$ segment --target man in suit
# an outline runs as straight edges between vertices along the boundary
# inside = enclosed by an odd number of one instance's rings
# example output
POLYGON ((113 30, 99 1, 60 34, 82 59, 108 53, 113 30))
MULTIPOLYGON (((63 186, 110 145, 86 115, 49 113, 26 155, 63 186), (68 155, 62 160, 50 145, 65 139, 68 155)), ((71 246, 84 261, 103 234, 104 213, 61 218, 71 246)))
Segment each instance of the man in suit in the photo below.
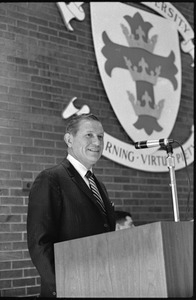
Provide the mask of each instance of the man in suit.
POLYGON ((32 261, 36 267, 41 277, 41 297, 55 297, 56 293, 54 255, 54 243, 103 233, 115 230, 115 219, 114 208, 109 198, 104 184, 94 176, 93 188, 96 189, 96 195, 91 188, 90 180, 86 176, 87 171, 92 169, 101 156, 104 145, 104 131, 101 123, 98 118, 91 114, 84 114, 82 115, 73 117, 68 124, 64 138, 67 148, 68 155, 60 164, 51 168, 44 170, 38 175, 33 184, 29 196, 29 201, 27 219, 27 238, 29 251, 32 261), (97 194, 101 195, 101 200, 98 201, 97 194), (99 201, 103 202, 101 207, 99 201))

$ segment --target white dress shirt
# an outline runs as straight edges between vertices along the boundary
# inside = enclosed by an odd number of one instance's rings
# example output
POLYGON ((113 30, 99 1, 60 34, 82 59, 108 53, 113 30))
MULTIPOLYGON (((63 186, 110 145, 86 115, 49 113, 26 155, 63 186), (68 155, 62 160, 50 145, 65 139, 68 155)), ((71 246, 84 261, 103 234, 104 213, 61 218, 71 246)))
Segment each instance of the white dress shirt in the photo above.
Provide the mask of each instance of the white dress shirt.
MULTIPOLYGON (((81 176, 87 185, 90 187, 89 184, 89 182, 85 175, 86 175, 86 174, 88 170, 87 168, 71 155, 69 154, 68 153, 67 158, 69 161, 78 172, 81 176)), ((92 169, 89 170, 92 172, 92 169)))

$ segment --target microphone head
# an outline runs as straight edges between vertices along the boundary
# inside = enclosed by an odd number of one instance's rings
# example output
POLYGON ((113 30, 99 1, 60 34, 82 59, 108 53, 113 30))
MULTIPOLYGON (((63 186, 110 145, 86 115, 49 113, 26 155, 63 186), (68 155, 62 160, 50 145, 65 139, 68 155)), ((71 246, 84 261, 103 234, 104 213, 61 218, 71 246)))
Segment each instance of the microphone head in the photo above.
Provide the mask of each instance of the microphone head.
POLYGON ((137 141, 134 145, 137 150, 138 148, 138 143, 137 141))
POLYGON ((169 145, 175 141, 172 139, 162 139, 164 138, 157 140, 149 140, 137 142, 135 144, 135 148, 138 149, 142 149, 156 147, 165 147, 169 145))
POLYGON ((141 142, 136 142, 135 144, 135 148, 138 149, 147 148, 147 141, 139 141, 141 142))

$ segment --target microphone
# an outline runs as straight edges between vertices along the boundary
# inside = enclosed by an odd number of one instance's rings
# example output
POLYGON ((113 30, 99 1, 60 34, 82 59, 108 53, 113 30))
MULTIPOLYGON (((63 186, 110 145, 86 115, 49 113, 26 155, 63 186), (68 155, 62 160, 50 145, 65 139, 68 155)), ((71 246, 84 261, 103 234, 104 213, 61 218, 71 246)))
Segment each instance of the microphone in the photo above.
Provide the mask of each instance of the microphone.
POLYGON ((135 144, 135 148, 137 149, 141 149, 154 147, 163 146, 167 146, 169 144, 174 142, 174 140, 172 139, 161 139, 157 140, 151 140, 136 142, 135 144))

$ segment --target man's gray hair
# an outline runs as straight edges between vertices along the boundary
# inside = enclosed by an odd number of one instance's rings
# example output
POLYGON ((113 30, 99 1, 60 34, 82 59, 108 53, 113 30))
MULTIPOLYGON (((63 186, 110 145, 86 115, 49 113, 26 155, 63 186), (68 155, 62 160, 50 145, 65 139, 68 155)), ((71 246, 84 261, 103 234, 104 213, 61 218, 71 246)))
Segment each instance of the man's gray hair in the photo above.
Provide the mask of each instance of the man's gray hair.
POLYGON ((70 133, 74 135, 76 134, 79 128, 79 125, 82 120, 93 120, 101 123, 101 122, 98 117, 97 117, 93 114, 90 113, 88 114, 74 115, 69 121, 66 127, 66 133, 70 133))

